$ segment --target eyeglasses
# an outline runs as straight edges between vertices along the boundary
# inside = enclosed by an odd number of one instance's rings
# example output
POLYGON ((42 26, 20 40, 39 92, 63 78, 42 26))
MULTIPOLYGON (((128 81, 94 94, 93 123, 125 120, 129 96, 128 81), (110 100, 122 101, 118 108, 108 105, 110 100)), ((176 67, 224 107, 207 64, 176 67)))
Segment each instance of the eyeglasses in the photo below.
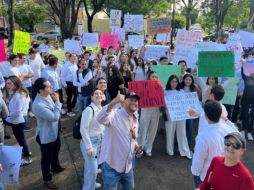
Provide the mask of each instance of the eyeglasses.
POLYGON ((231 146, 235 149, 238 150, 242 147, 240 143, 234 143, 227 139, 224 140, 224 145, 228 147, 231 146))

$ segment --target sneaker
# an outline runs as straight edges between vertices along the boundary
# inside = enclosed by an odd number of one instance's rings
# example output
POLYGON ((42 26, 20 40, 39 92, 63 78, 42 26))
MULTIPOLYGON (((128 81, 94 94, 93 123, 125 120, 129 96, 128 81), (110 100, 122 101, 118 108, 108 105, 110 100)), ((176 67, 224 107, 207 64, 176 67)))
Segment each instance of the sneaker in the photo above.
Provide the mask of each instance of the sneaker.
POLYGON ((239 132, 241 133, 244 138, 245 136, 245 131, 243 130, 239 132))
POLYGON ((247 134, 247 138, 249 141, 253 141, 254 140, 252 135, 249 131, 247 134))
POLYGON ((30 110, 28 114, 29 116, 30 117, 34 117, 35 116, 30 110))
POLYGON ((28 132, 32 130, 34 128, 30 127, 25 127, 24 130, 26 132, 28 132))
POLYGON ((28 165, 32 163, 32 159, 28 160, 24 159, 21 160, 21 165, 19 166, 24 166, 28 165))
POLYGON ((72 112, 68 112, 67 115, 67 116, 71 117, 75 117, 76 114, 72 112))
POLYGON ((97 171, 98 174, 102 173, 102 170, 99 168, 97 171))
POLYGON ((187 159, 190 160, 192 159, 192 156, 190 155, 188 155, 184 157, 187 159))
POLYGON ((66 114, 66 111, 63 109, 61 109, 61 113, 62 115, 66 114))
POLYGON ((152 153, 150 152, 145 152, 145 154, 147 157, 151 157, 152 155, 152 153))
POLYGON ((95 185, 96 190, 97 189, 101 187, 101 184, 96 182, 95 185))

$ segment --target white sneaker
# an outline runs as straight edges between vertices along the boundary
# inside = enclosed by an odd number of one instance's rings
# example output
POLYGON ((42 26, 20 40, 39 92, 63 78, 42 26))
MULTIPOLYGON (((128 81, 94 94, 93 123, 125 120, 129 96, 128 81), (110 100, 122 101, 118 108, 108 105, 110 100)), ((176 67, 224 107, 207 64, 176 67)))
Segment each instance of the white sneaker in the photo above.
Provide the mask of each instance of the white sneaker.
POLYGON ((247 138, 249 141, 253 141, 254 140, 252 135, 249 131, 249 133, 247 133, 247 138))
POLYGON ((150 152, 145 152, 146 156, 151 157, 152 155, 152 153, 150 152))
POLYGON ((24 159, 21 160, 21 165, 19 166, 24 166, 28 165, 32 163, 32 159, 28 160, 24 159))
POLYGON ((61 114, 64 114, 62 115, 66 114, 66 111, 64 109, 61 109, 61 114))
POLYGON ((97 171, 98 174, 102 173, 102 170, 99 168, 97 171))
POLYGON ((30 117, 34 117, 35 116, 30 110, 28 114, 29 116, 30 117))
POLYGON ((71 117, 75 117, 76 114, 72 112, 68 112, 67 115, 67 116, 71 117))
POLYGON ((244 138, 245 136, 245 131, 243 130, 239 132, 241 133, 244 138))
POLYGON ((96 190, 97 189, 101 187, 101 184, 96 182, 95 185, 96 190))

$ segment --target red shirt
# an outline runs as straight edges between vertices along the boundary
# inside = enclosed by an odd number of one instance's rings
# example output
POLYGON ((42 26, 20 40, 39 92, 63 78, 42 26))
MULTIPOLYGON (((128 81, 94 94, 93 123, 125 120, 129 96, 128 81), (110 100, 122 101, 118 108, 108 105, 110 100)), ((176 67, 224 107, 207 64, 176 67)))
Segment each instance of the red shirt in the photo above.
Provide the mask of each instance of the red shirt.
POLYGON ((205 180, 204 180, 200 186, 199 185, 200 190, 254 190, 254 185, 251 173, 248 170, 244 165, 244 164, 240 162, 236 165, 232 167, 228 167, 224 165, 224 162, 225 158, 220 156, 218 156, 213 159, 209 168, 207 172, 205 180))

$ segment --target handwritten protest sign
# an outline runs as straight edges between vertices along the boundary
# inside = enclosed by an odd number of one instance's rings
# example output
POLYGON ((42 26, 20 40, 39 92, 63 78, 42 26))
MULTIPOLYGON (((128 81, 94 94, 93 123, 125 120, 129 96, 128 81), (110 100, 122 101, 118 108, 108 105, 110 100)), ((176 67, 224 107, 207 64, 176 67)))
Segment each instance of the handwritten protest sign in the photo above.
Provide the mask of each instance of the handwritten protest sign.
POLYGON ((254 58, 250 58, 248 59, 247 59, 244 65, 244 73, 249 74, 254 73, 254 58))
POLYGON ((197 66, 198 58, 198 54, 194 48, 176 48, 174 53, 174 57, 173 61, 175 65, 176 64, 181 60, 185 60, 187 64, 187 67, 190 68, 196 68, 197 66))
POLYGON ((138 94, 140 96, 139 107, 141 108, 156 107, 160 107, 165 106, 164 95, 163 87, 162 86, 161 81, 157 80, 148 80, 144 81, 133 81, 129 83, 128 87, 130 92, 134 92, 138 94))
POLYGON ((168 50, 169 52, 169 46, 153 45, 146 45, 145 48, 145 53, 144 55, 145 59, 151 59, 158 60, 161 58, 159 57, 165 56, 167 57, 169 53, 168 50))
POLYGON ((121 23, 121 19, 122 11, 120 10, 110 10, 110 26, 113 27, 119 27, 120 29, 121 23))
POLYGON ((180 29, 181 30, 178 30, 175 42, 177 48, 179 47, 192 48, 194 44, 201 41, 202 39, 202 34, 198 32, 189 31, 180 29))
POLYGON ((156 41, 159 42, 169 42, 170 40, 170 33, 158 33, 156 36, 156 41))
POLYGON ((98 42, 99 36, 98 38, 98 33, 82 33, 81 36, 81 45, 84 46, 98 47, 98 42))
POLYGON ((107 47, 113 46, 115 48, 119 47, 118 46, 118 35, 112 34, 100 34, 100 47, 105 48, 109 48, 107 47))
POLYGON ((184 93, 186 92, 181 93, 173 94, 169 91, 165 91, 165 101, 168 111, 169 112, 171 121, 178 121, 182 120, 196 118, 194 117, 190 117, 188 113, 189 110, 192 109, 199 111, 203 110, 202 109, 202 108, 199 101, 198 96, 196 92, 184 93))
POLYGON ((19 53, 28 54, 29 50, 30 46, 31 48, 30 39, 30 35, 29 33, 16 30, 15 31, 14 35, 14 39, 13 52, 15 53, 19 53))
POLYGON ((60 63, 64 61, 65 59, 65 51, 63 50, 49 50, 49 54, 52 54, 58 58, 58 63, 60 63))
POLYGON ((142 32, 144 29, 144 16, 142 15, 125 15, 124 18, 124 27, 125 31, 136 32, 142 32))
POLYGON ((64 40, 64 49, 66 52, 75 53, 73 54, 81 55, 83 51, 82 51, 79 41, 75 40, 64 40))
POLYGON ((254 33, 242 31, 239 31, 239 34, 241 39, 241 43, 243 47, 253 47, 254 45, 254 33))
POLYGON ((150 18, 152 19, 148 19, 147 24, 147 28, 148 34, 166 33, 167 33, 171 31, 171 19, 169 18, 150 18))
POLYGON ((236 77, 232 77, 234 78, 229 78, 223 85, 225 92, 224 96, 222 100, 223 105, 224 104, 231 105, 235 105, 235 103, 237 95, 238 87, 240 85, 238 85, 240 81, 240 79, 236 77))
POLYGON ((142 47, 144 44, 144 36, 142 35, 128 35, 128 42, 130 47, 142 47))
POLYGON ((234 53, 235 64, 237 64, 239 68, 240 66, 240 61, 242 56, 242 52, 243 50, 242 45, 240 39, 240 35, 238 34, 232 33, 234 34, 229 34, 229 39, 227 43, 225 45, 226 50, 229 51, 233 51, 234 53))
POLYGON ((125 40, 125 30, 123 28, 113 27, 111 29, 111 34, 115 34, 118 35, 118 39, 120 42, 124 42, 125 40))
POLYGON ((198 76, 201 77, 234 77, 234 55, 232 51, 206 51, 202 52, 199 52, 198 71, 198 76))
POLYGON ((165 88, 169 77, 174 74, 174 75, 178 75, 176 76, 180 77, 181 70, 181 66, 175 65, 153 65, 151 69, 151 70, 156 71, 158 77, 162 82, 164 88, 165 88))
POLYGON ((4 171, 2 172, 0 172, 0 182, 2 182, 4 184, 15 185, 19 185, 19 172, 20 168, 22 151, 22 147, 12 146, 6 146, 0 145, 0 162, 2 165, 4 169, 4 171))
POLYGON ((6 54, 4 44, 4 40, 0 40, 0 62, 6 61, 6 54))
POLYGON ((195 43, 193 47, 199 52, 200 51, 226 51, 225 45, 224 44, 220 44, 213 42, 197 42, 199 43, 195 43))

